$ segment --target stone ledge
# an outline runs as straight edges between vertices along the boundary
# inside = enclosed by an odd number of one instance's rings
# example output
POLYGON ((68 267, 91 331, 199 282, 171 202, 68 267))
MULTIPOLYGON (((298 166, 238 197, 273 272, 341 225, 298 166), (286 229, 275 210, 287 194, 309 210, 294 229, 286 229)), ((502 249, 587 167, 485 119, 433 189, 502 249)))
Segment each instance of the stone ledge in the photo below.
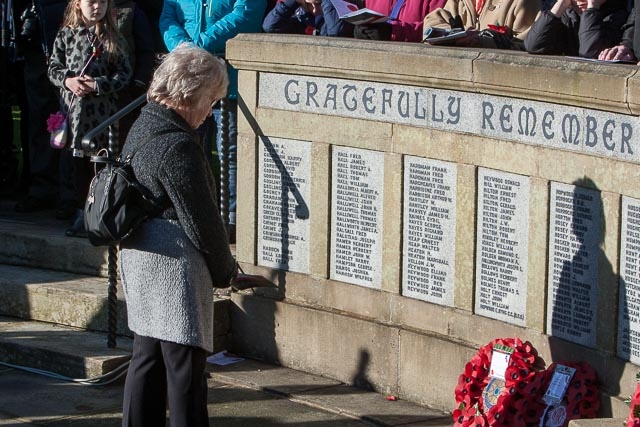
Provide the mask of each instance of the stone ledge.
POLYGON ((587 419, 573 420, 569 422, 568 427, 620 427, 624 426, 624 419, 620 418, 601 418, 599 419, 587 419))
POLYGON ((544 101, 629 114, 640 110, 640 87, 635 66, 620 64, 604 64, 551 56, 538 56, 517 52, 427 46, 420 43, 371 42, 362 40, 267 34, 241 34, 228 42, 226 58, 237 68, 263 72, 312 75, 345 78, 449 89, 544 101))

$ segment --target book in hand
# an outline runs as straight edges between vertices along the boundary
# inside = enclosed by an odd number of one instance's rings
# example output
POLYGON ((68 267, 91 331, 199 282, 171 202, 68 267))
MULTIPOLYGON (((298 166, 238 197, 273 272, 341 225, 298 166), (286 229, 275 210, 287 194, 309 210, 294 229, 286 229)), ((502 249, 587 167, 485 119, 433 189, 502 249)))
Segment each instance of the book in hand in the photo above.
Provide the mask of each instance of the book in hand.
POLYGON ((335 8, 338 15, 341 20, 348 22, 354 25, 361 25, 382 23, 388 21, 389 17, 367 8, 358 8, 358 6, 352 3, 342 0, 331 0, 331 2, 335 8))
POLYGON ((439 44, 447 44, 457 39, 465 37, 467 33, 464 29, 458 28, 449 29, 432 27, 427 27, 424 32, 423 38, 423 42, 436 45, 439 44))

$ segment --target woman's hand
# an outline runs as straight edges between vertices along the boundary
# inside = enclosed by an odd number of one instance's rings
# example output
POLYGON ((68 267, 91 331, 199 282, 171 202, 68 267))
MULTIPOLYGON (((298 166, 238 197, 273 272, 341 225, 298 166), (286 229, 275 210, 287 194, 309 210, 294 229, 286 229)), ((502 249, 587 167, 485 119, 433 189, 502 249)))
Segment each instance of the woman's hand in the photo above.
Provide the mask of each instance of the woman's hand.
POLYGON ((92 93, 96 92, 96 83, 94 79, 90 76, 81 76, 79 77, 72 77, 66 78, 64 83, 67 88, 73 93, 77 96, 84 97, 92 93))

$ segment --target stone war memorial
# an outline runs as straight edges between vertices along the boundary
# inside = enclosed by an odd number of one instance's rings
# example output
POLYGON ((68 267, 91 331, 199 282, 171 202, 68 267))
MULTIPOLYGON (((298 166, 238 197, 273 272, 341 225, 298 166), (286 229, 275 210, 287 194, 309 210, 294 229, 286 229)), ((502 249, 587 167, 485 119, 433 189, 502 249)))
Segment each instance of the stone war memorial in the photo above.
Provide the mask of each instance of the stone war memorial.
POLYGON ((497 51, 297 36, 246 34, 229 41, 226 58, 239 70, 239 169, 237 258, 245 272, 267 276, 277 287, 233 294, 234 347, 246 354, 453 412, 454 391, 467 362, 484 346, 499 337, 531 342, 547 368, 554 362, 586 362, 598 373, 601 417, 626 417, 630 409, 623 400, 635 391, 640 362, 640 84, 637 67, 497 51))

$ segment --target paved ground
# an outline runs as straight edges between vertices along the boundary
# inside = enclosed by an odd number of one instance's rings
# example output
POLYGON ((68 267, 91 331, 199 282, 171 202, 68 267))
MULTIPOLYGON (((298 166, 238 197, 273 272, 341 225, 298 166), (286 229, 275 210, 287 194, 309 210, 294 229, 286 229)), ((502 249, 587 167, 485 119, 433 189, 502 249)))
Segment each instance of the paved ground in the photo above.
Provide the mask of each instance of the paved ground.
MULTIPOLYGON (((210 365, 209 396, 210 425, 225 427, 259 427, 281 426, 314 427, 400 426, 452 426, 452 421, 448 415, 400 400, 388 402, 383 395, 352 388, 332 380, 298 371, 248 360, 222 367, 210 365)), ((104 386, 89 386, 76 384, 10 368, 0 367, 0 426, 40 426, 107 427, 120 426, 123 385, 119 382, 104 386)))

